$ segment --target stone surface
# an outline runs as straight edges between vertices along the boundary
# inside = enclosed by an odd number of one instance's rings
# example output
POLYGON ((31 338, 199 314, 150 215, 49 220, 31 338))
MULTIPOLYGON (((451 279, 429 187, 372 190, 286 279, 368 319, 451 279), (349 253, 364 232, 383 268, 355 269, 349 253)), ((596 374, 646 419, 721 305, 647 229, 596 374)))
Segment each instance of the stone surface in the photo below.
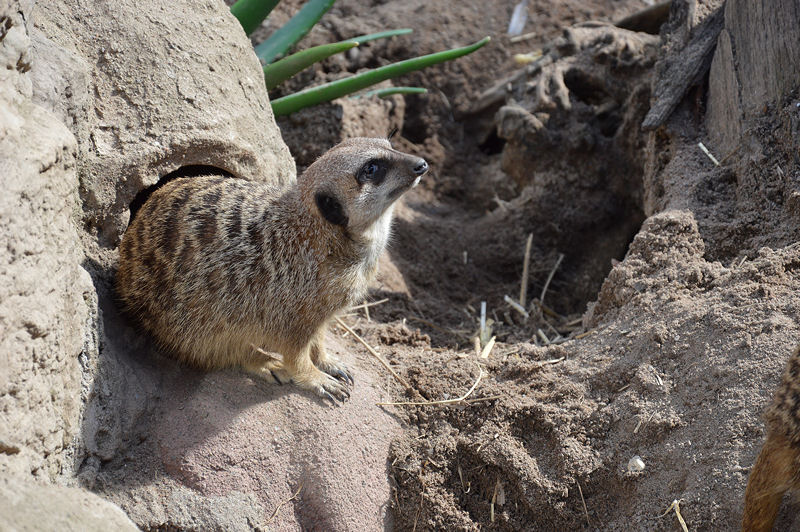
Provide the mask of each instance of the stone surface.
POLYGON ((55 56, 49 53, 54 48, 43 39, 35 39, 35 55, 49 72, 70 71, 73 64, 89 65, 88 74, 66 75, 66 87, 56 87, 47 74, 36 77, 35 94, 63 116, 65 112, 79 144, 79 163, 86 228, 105 246, 116 246, 127 224, 129 204, 139 191, 156 183, 161 176, 187 165, 210 165, 243 178, 275 182, 291 182, 294 178, 294 163, 274 123, 258 61, 246 36, 224 4, 211 0, 171 3, 143 0, 85 2, 70 0, 38 3, 34 15, 36 27, 63 52, 55 56))
POLYGON ((83 255, 75 222, 78 203, 74 136, 51 113, 31 102, 30 59, 30 41, 25 20, 29 20, 30 3, 17 4, 0 11, 0 19, 5 22, 0 30, 0 175, 3 181, 3 192, 0 196, 0 239, 3 249, 0 259, 0 427, 0 472, 31 474, 44 480, 52 480, 71 467, 64 456, 79 428, 81 385, 81 373, 78 359, 84 343, 84 328, 88 319, 92 288, 88 274, 81 267, 83 255))
POLYGON ((246 530, 256 528, 275 530, 379 530, 390 524, 387 503, 391 497, 386 475, 386 458, 391 440, 400 434, 400 426, 390 413, 374 404, 386 398, 387 381, 378 374, 375 362, 363 355, 352 356, 364 349, 348 348, 331 336, 328 343, 333 353, 352 365, 357 383, 351 400, 336 408, 293 386, 275 386, 237 371, 202 372, 180 367, 160 357, 148 343, 138 343, 135 354, 152 362, 130 367, 140 380, 152 379, 158 382, 158 394, 149 398, 149 409, 125 436, 126 447, 94 470, 86 466, 81 478, 96 491, 119 505, 138 525, 146 529, 158 528, 246 530))
POLYGON ((0 529, 17 532, 49 530, 84 532, 102 532, 111 530, 123 532, 135 532, 139 530, 120 508, 92 493, 82 489, 39 484, 13 477, 0 477, 0 529))

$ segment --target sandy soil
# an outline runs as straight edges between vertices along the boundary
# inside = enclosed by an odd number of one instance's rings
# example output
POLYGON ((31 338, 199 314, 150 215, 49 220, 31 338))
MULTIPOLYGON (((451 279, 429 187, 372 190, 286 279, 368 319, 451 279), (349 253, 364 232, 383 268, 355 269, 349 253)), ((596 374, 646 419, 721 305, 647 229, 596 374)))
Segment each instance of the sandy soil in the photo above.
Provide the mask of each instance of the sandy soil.
MULTIPOLYGON (((642 1, 531 2, 526 30, 536 36, 515 45, 503 34, 515 2, 373 2, 367 10, 354 0, 341 0, 303 44, 310 45, 393 27, 414 26, 415 37, 364 45, 357 54, 330 60, 290 84, 293 88, 387 62, 491 37, 493 43, 472 56, 397 80, 395 84, 429 86, 430 94, 406 98, 399 147, 430 159, 432 174, 398 207, 394 241, 369 299, 387 301, 346 319, 410 381, 414 394, 391 385, 396 400, 442 400, 461 396, 481 376, 468 405, 388 407, 404 424, 388 455, 395 526, 400 530, 540 529, 680 530, 674 512, 661 516, 674 499, 691 530, 733 529, 738 526, 746 477, 764 436, 761 416, 794 344, 800 339, 797 225, 789 222, 778 191, 757 189, 766 164, 713 169, 704 157, 687 149, 704 134, 694 115, 678 110, 678 131, 649 138, 636 128, 648 103, 649 69, 659 41, 639 42, 637 68, 595 60, 598 71, 577 59, 575 72, 593 72, 603 79, 595 85, 565 78, 572 106, 548 112, 546 134, 530 145, 498 128, 497 106, 479 106, 479 95, 518 69, 511 56, 549 46, 568 25, 589 20, 614 20, 644 7, 642 1), (518 299, 526 237, 533 234, 528 294, 532 315, 525 320, 502 300, 505 294, 518 299), (497 341, 488 359, 476 357, 473 344, 483 300, 497 341), (562 253, 564 257, 551 279, 542 305, 534 305, 562 253), (645 463, 642 472, 628 469, 634 455, 645 463), (644 180, 646 160, 658 162, 650 177, 644 180), (593 141, 568 145, 575 137, 593 141), (607 92, 594 101, 598 86, 607 92)), ((308 146, 331 135, 321 126, 324 107, 315 114, 279 122, 292 151, 313 159, 308 146)), ((768 124, 781 121, 787 110, 769 109, 755 137, 771 148, 762 156, 796 167, 786 155, 797 142, 768 124)), ((780 529, 800 530, 797 502, 787 501, 780 516, 780 529)), ((542 109, 522 98, 516 102, 534 114, 542 109)), ((560 50, 561 60, 579 53, 560 50)), ((524 77, 521 87, 540 78, 524 77)), ((361 120, 379 120, 367 112, 361 120)))

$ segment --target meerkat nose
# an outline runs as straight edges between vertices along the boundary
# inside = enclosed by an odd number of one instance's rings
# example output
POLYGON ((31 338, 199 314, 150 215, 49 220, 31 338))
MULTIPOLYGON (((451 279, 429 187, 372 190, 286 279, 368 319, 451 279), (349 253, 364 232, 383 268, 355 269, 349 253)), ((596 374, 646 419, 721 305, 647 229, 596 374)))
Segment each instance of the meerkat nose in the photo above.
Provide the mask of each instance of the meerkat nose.
POLYGON ((420 159, 419 161, 413 169, 413 171, 416 175, 420 176, 425 173, 428 169, 428 164, 424 159, 420 159))

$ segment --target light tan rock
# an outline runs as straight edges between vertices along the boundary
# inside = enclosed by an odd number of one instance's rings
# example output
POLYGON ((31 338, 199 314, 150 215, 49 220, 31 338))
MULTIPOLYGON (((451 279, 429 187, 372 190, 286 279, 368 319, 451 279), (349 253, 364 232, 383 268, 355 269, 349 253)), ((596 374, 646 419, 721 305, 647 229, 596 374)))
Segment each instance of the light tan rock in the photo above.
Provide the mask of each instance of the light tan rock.
POLYGON ((102 532, 111 530, 123 532, 133 532, 139 530, 119 507, 83 489, 39 484, 14 477, 0 477, 0 529, 11 532, 37 531, 50 530, 84 532, 102 532))
MULTIPOLYGON (((274 182, 289 182, 295 178, 294 163, 275 125, 257 58, 241 27, 223 3, 212 0, 199 0, 171 3, 153 0, 91 1, 66 0, 38 3, 34 15, 37 28, 63 52, 75 56, 51 69, 65 71, 72 64, 90 65, 87 78, 66 79, 69 90, 62 93, 45 84, 46 76, 37 78, 34 93, 64 115, 64 96, 69 102, 65 109, 79 143, 81 186, 87 229, 98 234, 101 245, 116 246, 127 225, 129 204, 140 190, 156 183, 160 177, 185 165, 211 165, 243 178, 274 182)), ((53 47, 37 37, 33 64, 60 61, 50 53, 53 47)))
POLYGON ((0 39, 0 168, 3 192, 0 196, 0 240, 3 250, 0 256, 0 455, 0 472, 13 471, 52 480, 65 468, 65 451, 77 432, 80 414, 81 378, 79 359, 84 342, 84 329, 89 313, 87 302, 93 289, 88 275, 81 267, 83 256, 75 224, 78 200, 74 137, 52 114, 30 101, 30 43, 25 22, 29 17, 29 5, 15 3, 0 14, 7 22, 4 38, 0 39))

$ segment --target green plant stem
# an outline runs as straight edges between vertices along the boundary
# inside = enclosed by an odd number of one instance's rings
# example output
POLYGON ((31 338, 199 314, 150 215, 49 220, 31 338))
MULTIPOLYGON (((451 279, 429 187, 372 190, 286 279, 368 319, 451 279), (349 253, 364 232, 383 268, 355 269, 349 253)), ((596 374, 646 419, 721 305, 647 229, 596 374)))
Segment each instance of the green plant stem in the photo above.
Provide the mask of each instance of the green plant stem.
POLYGON ((315 63, 323 60, 331 55, 348 50, 358 45, 358 43, 353 41, 344 41, 336 43, 323 45, 310 48, 294 54, 263 67, 263 70, 267 89, 271 90, 287 79, 315 63))
POLYGON ((406 28, 400 28, 402 29, 390 30, 384 31, 376 33, 363 35, 346 40, 342 42, 357 42, 360 44, 370 41, 382 38, 386 38, 396 36, 412 33, 414 29, 406 28))
POLYGON ((272 90, 282 82, 315 63, 335 54, 348 50, 362 43, 377 39, 391 37, 410 33, 414 30, 403 28, 405 29, 392 30, 360 36, 338 42, 310 48, 296 53, 263 67, 266 85, 268 90, 272 90))
POLYGON ((395 63, 374 69, 369 71, 298 92, 275 100, 271 102, 272 108, 275 116, 283 116, 309 106, 332 100, 357 91, 385 80, 436 64, 454 59, 473 52, 488 43, 491 38, 487 37, 480 41, 468 46, 427 55, 395 63))
POLYGON ((239 0, 230 8, 232 13, 239 21, 248 36, 251 34, 271 12, 280 0, 239 0))
POLYGON ((416 87, 388 87, 386 88, 377 89, 366 92, 362 95, 353 96, 353 98, 357 98, 362 97, 366 98, 374 96, 381 98, 385 98, 395 94, 424 94, 428 92, 426 88, 416 87))
POLYGON ((283 26, 272 34, 268 39, 257 46, 255 50, 257 55, 263 64, 270 64, 279 56, 286 53, 291 47, 306 35, 314 25, 332 6, 335 0, 309 0, 294 17, 283 26))

